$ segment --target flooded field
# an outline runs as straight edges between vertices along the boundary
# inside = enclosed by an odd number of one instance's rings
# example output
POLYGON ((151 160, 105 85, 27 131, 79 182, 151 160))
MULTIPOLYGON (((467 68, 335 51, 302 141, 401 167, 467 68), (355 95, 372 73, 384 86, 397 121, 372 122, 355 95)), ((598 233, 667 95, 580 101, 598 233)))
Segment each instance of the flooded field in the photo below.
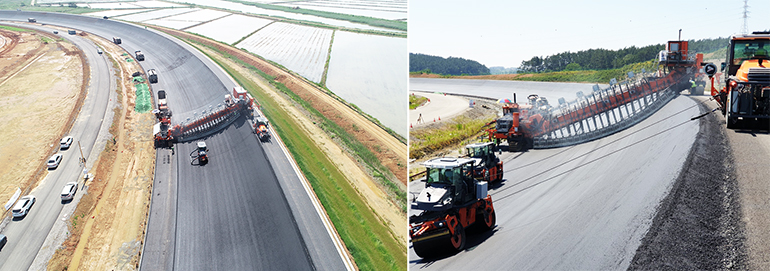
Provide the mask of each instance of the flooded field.
MULTIPOLYGON (((86 1, 89 3, 78 3, 77 5, 80 7, 86 7, 96 9, 124 9, 147 8, 166 8, 181 7, 185 7, 188 5, 182 5, 173 3, 158 1, 145 1, 127 2, 105 1, 86 1)), ((72 1, 65 1, 53 0, 55 1, 50 1, 51 3, 55 2, 68 3, 72 1)), ((37 1, 37 3, 49 3, 49 1, 41 0, 43 1, 37 1)))
POLYGON ((354 104, 367 113, 379 119, 381 123, 402 135, 407 137, 407 80, 408 66, 407 43, 406 38, 398 38, 361 34, 342 31, 336 31, 334 40, 326 84, 329 89, 347 101, 354 104))
POLYGON ((187 29, 186 31, 199 34, 228 44, 232 44, 242 38, 274 21, 266 19, 236 14, 234 14, 210 22, 187 29))
POLYGON ((164 17, 176 15, 184 13, 196 11, 201 10, 197 8, 175 8, 173 9, 164 9, 156 10, 148 12, 132 14, 119 17, 120 19, 135 22, 142 22, 156 19, 164 17))
POLYGON ((305 26, 280 22, 276 22, 262 29, 236 45, 237 47, 246 49, 250 52, 255 53, 265 58, 276 62, 314 82, 320 82, 327 57, 333 30, 305 26))
POLYGON ((113 10, 108 10, 100 11, 84 14, 85 15, 97 17, 102 17, 104 16, 113 17, 130 14, 145 12, 150 11, 150 9, 115 9, 113 10))
POLYGON ((275 16, 299 20, 324 23, 329 25, 336 26, 369 30, 374 30, 394 32, 402 32, 402 31, 370 26, 368 25, 341 20, 331 19, 309 15, 285 12, 276 10, 270 10, 242 4, 220 0, 172 0, 172 2, 184 3, 233 10, 259 15, 275 16))
POLYGON ((347 14, 393 20, 406 20, 407 16, 407 12, 406 1, 397 2, 391 1, 354 1, 323 0, 321 1, 306 1, 286 2, 274 3, 277 5, 292 7, 299 7, 303 9, 308 9, 347 14))

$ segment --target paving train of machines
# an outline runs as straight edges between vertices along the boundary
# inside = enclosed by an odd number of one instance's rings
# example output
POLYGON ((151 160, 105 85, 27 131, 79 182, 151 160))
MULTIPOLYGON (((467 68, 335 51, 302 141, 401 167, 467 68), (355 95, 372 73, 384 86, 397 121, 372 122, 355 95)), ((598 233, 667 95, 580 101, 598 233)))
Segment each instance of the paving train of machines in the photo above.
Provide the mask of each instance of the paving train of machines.
POLYGON ((716 72, 715 65, 707 69, 712 85, 711 94, 719 104, 726 121, 727 128, 735 128, 739 119, 753 119, 767 121, 770 117, 770 58, 767 53, 770 48, 770 32, 763 31, 750 34, 732 36, 727 49, 726 60, 721 67, 724 74, 724 87, 720 90, 715 89, 713 76, 716 72))
POLYGON ((419 257, 428 258, 442 254, 460 251, 465 248, 466 230, 470 227, 474 227, 484 231, 491 230, 496 224, 496 216, 491 196, 487 194, 487 182, 481 181, 472 176, 475 160, 467 158, 435 158, 423 163, 427 170, 427 174, 424 188, 417 197, 412 200, 411 209, 421 213, 413 215, 409 218, 410 228, 409 234, 414 250, 419 257))
POLYGON ((581 91, 577 93, 577 99, 569 102, 561 98, 558 106, 551 107, 545 98, 534 94, 529 96, 526 104, 517 104, 515 93, 513 103, 507 103, 502 106, 503 116, 487 124, 488 139, 498 145, 503 141, 507 141, 509 151, 519 151, 531 148, 552 148, 572 145, 590 141, 612 134, 627 128, 650 116, 669 101, 679 95, 679 91, 691 88, 691 80, 696 80, 703 63, 703 55, 688 51, 688 41, 669 41, 667 49, 659 54, 659 71, 655 73, 647 73, 643 70, 639 75, 629 72, 628 79, 619 82, 613 78, 610 82, 610 87, 603 89, 595 85, 592 93, 585 94, 581 91))
POLYGON ((494 153, 495 144, 491 142, 483 142, 479 143, 474 143, 466 145, 466 156, 474 161, 472 174, 474 178, 489 182, 500 182, 503 178, 503 163, 494 153))
MULTIPOLYGON (((231 94, 225 95, 224 102, 215 107, 211 106, 202 110, 199 115, 197 110, 193 117, 185 119, 182 123, 172 125, 171 120, 172 114, 166 101, 166 91, 159 91, 158 96, 158 109, 153 111, 159 122, 154 126, 153 131, 156 147, 171 147, 173 143, 180 142, 190 141, 208 136, 220 130, 236 120, 241 116, 246 116, 247 120, 252 123, 254 122, 254 116, 258 115, 255 104, 254 98, 241 87, 235 87, 231 94)), ((252 124, 252 129, 256 128, 256 124, 252 124)))

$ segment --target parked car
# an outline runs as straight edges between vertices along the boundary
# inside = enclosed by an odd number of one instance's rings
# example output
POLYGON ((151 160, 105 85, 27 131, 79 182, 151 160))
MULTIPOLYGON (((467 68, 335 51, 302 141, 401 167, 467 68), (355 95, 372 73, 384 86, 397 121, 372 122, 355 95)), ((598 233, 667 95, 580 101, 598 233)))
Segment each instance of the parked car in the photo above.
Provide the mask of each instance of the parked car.
POLYGON ((28 195, 23 197, 17 202, 12 211, 12 216, 15 217, 22 217, 26 216, 29 211, 31 207, 35 202, 35 197, 31 195, 28 195))
POLYGON ((78 184, 75 182, 68 182, 64 187, 61 194, 61 201, 65 201, 73 199, 76 193, 78 188, 78 184))
POLYGON ((58 167, 61 162, 63 155, 57 153, 50 157, 47 163, 47 167, 50 169, 54 169, 58 167))
POLYGON ((63 138, 62 138, 60 142, 60 148, 61 150, 65 150, 69 148, 74 141, 74 138, 71 136, 67 136, 63 138))

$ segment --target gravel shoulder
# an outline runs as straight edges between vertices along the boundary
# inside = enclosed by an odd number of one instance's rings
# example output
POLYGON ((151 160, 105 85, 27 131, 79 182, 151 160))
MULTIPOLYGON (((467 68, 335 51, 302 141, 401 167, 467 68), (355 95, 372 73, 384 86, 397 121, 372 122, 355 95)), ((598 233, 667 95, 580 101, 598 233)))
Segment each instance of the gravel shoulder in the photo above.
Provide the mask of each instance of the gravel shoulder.
MULTIPOLYGON (((645 236, 630 265, 629 270, 683 270, 746 269, 748 266, 744 232, 745 224, 741 218, 744 201, 740 192, 742 187, 736 172, 742 170, 734 167, 734 150, 731 146, 732 140, 724 128, 724 120, 717 113, 705 115, 699 122, 699 131, 685 163, 670 192, 660 204, 649 231, 645 236)), ((708 102, 700 106, 701 113, 713 109, 714 102, 708 102)), ((708 96, 693 98, 698 102, 704 102, 708 96)))

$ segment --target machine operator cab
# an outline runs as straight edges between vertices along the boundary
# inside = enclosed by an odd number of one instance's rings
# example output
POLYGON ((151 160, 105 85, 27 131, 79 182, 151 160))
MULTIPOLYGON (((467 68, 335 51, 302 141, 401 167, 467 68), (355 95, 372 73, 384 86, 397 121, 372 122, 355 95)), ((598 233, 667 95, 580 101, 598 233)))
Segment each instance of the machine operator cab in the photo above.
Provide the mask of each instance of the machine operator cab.
POLYGON ((722 69, 728 68, 726 71, 729 76, 737 76, 739 80, 747 81, 747 71, 751 68, 770 68, 770 55, 767 50, 770 50, 770 32, 753 32, 753 34, 736 36, 732 37, 731 43, 727 53, 727 59, 722 69))
POLYGON ((413 200, 411 209, 431 211, 440 211, 445 210, 471 202, 476 199, 475 186, 475 181, 471 175, 475 161, 473 159, 461 158, 435 158, 423 163, 427 170, 425 188, 421 192, 418 197, 413 200))

